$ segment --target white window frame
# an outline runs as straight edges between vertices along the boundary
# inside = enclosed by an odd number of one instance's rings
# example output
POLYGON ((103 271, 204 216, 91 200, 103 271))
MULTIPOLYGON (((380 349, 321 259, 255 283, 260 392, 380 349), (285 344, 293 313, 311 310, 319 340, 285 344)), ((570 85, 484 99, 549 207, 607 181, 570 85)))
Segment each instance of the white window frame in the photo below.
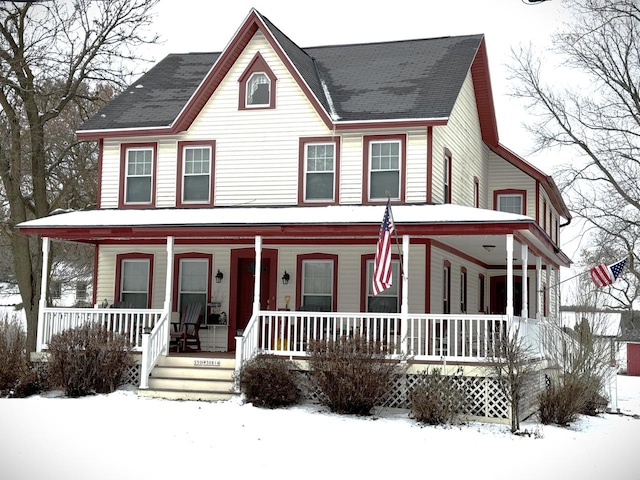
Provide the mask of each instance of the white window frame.
MULTIPOLYGON (((368 173, 369 177, 368 186, 368 200, 378 200, 387 199, 387 195, 379 196, 372 196, 372 189, 374 173, 383 172, 397 172, 397 195, 391 195, 390 200, 398 200, 401 198, 402 178, 402 167, 404 159, 402 157, 403 151, 402 144, 402 140, 398 139, 376 140, 373 139, 369 141, 368 149, 368 173), (375 169, 373 165, 374 160, 373 155, 373 150, 375 145, 382 145, 385 144, 396 144, 398 149, 397 156, 397 168, 384 168, 381 166, 375 169)), ((383 161, 385 157, 381 157, 381 161, 383 161)))
POLYGON ((181 204, 207 204, 211 202, 212 163, 213 153, 212 147, 208 145, 189 145, 183 147, 182 156, 182 176, 181 183, 182 181, 181 204), (194 199, 188 200, 184 198, 187 191, 185 179, 190 176, 208 176, 207 191, 207 199, 194 199), (208 162, 208 172, 204 173, 200 172, 196 173, 187 173, 187 150, 200 150, 207 151, 209 155, 208 162))
POLYGON ((381 297, 388 298, 395 297, 396 309, 390 313, 399 313, 400 309, 400 261, 392 259, 391 263, 392 267, 392 284, 389 288, 382 291, 375 296, 372 293, 373 273, 375 260, 367 260, 366 265, 367 287, 367 299, 365 307, 367 312, 377 311, 375 308, 370 310, 370 306, 375 299, 381 297))
POLYGON ((149 147, 133 147, 129 148, 126 148, 124 180, 124 203, 128 205, 147 205, 152 203, 153 199, 154 180, 153 176, 155 159, 154 156, 154 149, 149 147), (149 193, 148 200, 140 201, 133 201, 129 200, 129 180, 136 178, 146 178, 149 177, 149 193), (135 152, 135 153, 142 152, 149 152, 150 156, 149 171, 148 173, 130 173, 130 163, 133 159, 129 155, 135 152))
POLYGON ((246 87, 245 108, 262 108, 271 106, 271 80, 266 72, 253 72, 247 80, 246 83, 246 87), (251 91, 254 84, 256 86, 262 84, 267 84, 268 88, 267 97, 267 103, 251 103, 252 97, 253 92, 251 91), (267 82, 262 82, 253 83, 254 79, 259 76, 265 78, 267 82))
POLYGON ((524 199, 522 193, 507 193, 503 194, 497 194, 497 210, 502 212, 509 213, 513 213, 522 215, 524 210, 524 199), (517 198, 520 202, 520 212, 515 212, 510 208, 509 208, 501 202, 511 200, 517 198))
POLYGON ((307 296, 320 297, 324 297, 328 298, 328 311, 330 311, 333 304, 334 296, 335 292, 333 291, 334 277, 335 274, 334 269, 334 261, 329 259, 328 260, 318 259, 310 259, 306 260, 302 260, 302 266, 301 264, 302 274, 301 297, 301 305, 311 305, 305 301, 307 296), (311 264, 325 264, 329 265, 329 277, 328 279, 329 291, 313 292, 308 291, 309 284, 311 279, 307 279, 307 267, 311 264))
MULTIPOLYGON (((336 154, 337 146, 335 142, 310 142, 304 144, 304 201, 308 203, 319 202, 335 202, 335 193, 336 187, 335 183, 336 173, 336 154), (309 170, 309 147, 320 147, 322 146, 326 147, 330 146, 333 150, 333 155, 331 159, 332 165, 332 170, 309 170), (330 197, 322 198, 308 198, 308 183, 309 175, 331 175, 332 193, 330 197)), ((327 158, 325 157, 319 160, 325 160, 325 165, 327 158)))
POLYGON ((207 298, 209 290, 209 281, 210 283, 209 272, 211 271, 209 258, 180 258, 178 264, 178 296, 177 300, 178 306, 178 311, 182 311, 185 305, 182 304, 183 294, 198 295, 202 295, 203 299, 202 308, 203 306, 202 315, 206 310, 207 298), (204 263, 204 290, 190 290, 184 287, 183 283, 184 279, 183 272, 183 266, 187 263, 204 263))
POLYGON ((120 292, 120 301, 126 301, 124 297, 127 294, 137 294, 144 293, 146 297, 144 308, 146 308, 149 303, 149 277, 151 269, 151 263, 150 259, 144 258, 126 258, 121 260, 121 265, 120 292), (142 263, 146 264, 146 279, 144 283, 146 289, 142 290, 125 290, 124 288, 126 273, 125 263, 142 263))

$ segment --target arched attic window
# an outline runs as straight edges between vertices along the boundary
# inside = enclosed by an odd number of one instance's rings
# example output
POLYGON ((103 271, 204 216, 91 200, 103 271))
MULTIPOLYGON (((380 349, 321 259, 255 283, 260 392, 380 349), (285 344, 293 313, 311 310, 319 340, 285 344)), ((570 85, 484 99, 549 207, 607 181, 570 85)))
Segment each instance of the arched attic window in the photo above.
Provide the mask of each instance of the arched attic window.
POLYGON ((239 79, 239 110, 252 109, 274 109, 276 97, 276 77, 260 53, 258 51, 239 79))

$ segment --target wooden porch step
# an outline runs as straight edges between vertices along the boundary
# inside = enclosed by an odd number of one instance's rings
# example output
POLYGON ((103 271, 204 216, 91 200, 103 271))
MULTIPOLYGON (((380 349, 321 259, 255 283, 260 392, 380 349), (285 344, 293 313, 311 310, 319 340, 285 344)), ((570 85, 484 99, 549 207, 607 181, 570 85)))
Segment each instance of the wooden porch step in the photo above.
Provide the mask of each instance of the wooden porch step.
POLYGON ((171 355, 160 358, 158 364, 150 374, 148 384, 150 388, 138 390, 138 395, 145 397, 163 398, 175 400, 193 400, 216 401, 227 400, 239 394, 234 391, 234 383, 233 376, 235 369, 235 359, 232 355, 226 354, 217 356, 208 354, 206 355, 189 354, 185 355, 171 355))

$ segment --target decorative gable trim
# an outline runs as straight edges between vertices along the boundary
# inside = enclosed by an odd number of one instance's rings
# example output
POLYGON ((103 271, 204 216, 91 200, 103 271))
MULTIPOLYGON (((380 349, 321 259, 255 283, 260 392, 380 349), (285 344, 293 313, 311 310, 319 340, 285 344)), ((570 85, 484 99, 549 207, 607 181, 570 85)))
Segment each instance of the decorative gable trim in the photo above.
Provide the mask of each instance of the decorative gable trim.
POLYGON ((239 86, 239 103, 238 107, 240 110, 249 109, 275 109, 276 103, 276 84, 277 78, 259 51, 254 57, 238 80, 239 86), (246 105, 247 93, 247 83, 249 79, 254 73, 263 73, 268 77, 270 82, 269 87, 269 104, 267 105, 254 106, 250 107, 246 105))

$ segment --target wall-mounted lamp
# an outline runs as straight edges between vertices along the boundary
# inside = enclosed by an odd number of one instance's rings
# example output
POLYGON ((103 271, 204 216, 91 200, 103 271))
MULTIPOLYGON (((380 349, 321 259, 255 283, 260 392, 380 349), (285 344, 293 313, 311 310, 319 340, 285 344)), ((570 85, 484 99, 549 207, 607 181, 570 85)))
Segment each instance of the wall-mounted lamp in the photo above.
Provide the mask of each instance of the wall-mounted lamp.
POLYGON ((491 252, 495 247, 495 245, 483 245, 483 247, 487 252, 491 252))
POLYGON ((290 274, 285 270, 285 271, 281 279, 282 279, 282 281, 283 285, 287 285, 289 282, 290 278, 290 274))
POLYGON ((221 283, 224 276, 222 272, 218 268, 216 275, 215 274, 215 279, 216 283, 221 283))

